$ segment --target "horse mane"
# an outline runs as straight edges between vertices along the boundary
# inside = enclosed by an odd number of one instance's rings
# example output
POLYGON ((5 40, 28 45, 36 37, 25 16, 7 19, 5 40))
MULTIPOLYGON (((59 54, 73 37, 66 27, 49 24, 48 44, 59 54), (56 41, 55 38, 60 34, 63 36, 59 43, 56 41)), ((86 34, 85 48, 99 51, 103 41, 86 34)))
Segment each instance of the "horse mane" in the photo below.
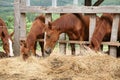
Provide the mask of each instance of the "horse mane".
POLYGON ((73 13, 84 25, 85 23, 85 22, 82 17, 82 14, 77 13, 73 13))
POLYGON ((5 22, 0 18, 0 27, 6 26, 5 22))
POLYGON ((69 28, 68 27, 68 25, 70 26, 75 24, 73 23, 76 23, 76 18, 73 14, 69 13, 67 14, 65 14, 59 17, 59 18, 52 22, 52 28, 54 29, 55 28, 57 30, 63 30, 65 28, 69 28), (69 23, 71 24, 67 24, 69 23), (63 27, 64 27, 64 28, 63 28, 63 27))
POLYGON ((82 14, 78 13, 72 13, 83 23, 81 24, 85 26, 86 29, 87 26, 82 16, 82 14))
MULTIPOLYGON (((86 36, 82 37, 85 39, 83 40, 88 40, 89 34, 88 36, 89 32, 89 23, 88 25, 86 20, 87 16, 85 14, 84 16, 80 13, 72 13, 81 21, 82 25, 83 31, 86 36)), ((89 17, 89 16, 88 15, 88 17, 89 17)))
POLYGON ((39 15, 41 16, 37 16, 34 20, 38 20, 37 19, 43 22, 44 24, 45 22, 45 16, 43 15, 39 15))
POLYGON ((1 33, 4 38, 5 36, 5 38, 9 36, 9 34, 5 23, 0 17, 0 28, 2 33, 1 33))
POLYGON ((101 16, 100 20, 103 20, 107 21, 110 25, 111 26, 112 26, 112 22, 113 22, 112 16, 108 16, 105 15, 101 16))
POLYGON ((71 26, 71 25, 74 25, 76 22, 77 19, 84 22, 83 25, 86 25, 84 24, 85 23, 82 17, 82 15, 78 13, 68 13, 68 14, 65 14, 61 16, 61 17, 55 20, 54 22, 52 22, 53 27, 52 28, 56 28, 57 30, 63 29, 63 27, 67 28, 67 26, 66 25, 70 25, 71 26), (58 23, 59 23, 59 26, 58 23), (67 23, 70 23, 70 24, 67 23), (78 18, 76 19, 76 18, 78 18), (54 26, 55 25, 55 26, 54 26), (57 25, 57 26, 56 25, 57 25), (62 27, 61 27, 62 26, 62 27))

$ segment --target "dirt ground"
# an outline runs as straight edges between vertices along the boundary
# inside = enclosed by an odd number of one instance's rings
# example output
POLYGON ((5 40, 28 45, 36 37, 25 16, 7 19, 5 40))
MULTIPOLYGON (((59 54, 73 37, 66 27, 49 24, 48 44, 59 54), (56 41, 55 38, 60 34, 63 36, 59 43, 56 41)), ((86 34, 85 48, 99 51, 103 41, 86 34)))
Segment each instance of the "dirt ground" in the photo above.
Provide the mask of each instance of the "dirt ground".
MULTIPOLYGON (((23 60, 21 57, 7 58, 0 59, 0 80, 120 80, 120 60, 119 58, 115 58, 105 54, 98 52, 100 53, 96 53, 92 51, 87 51, 86 50, 85 55, 80 56, 80 55, 77 56, 65 55, 58 53, 52 53, 49 57, 45 58, 40 58, 32 57, 34 56, 29 57, 27 61, 23 61, 23 60)), ((85 52, 81 53, 84 54, 84 53, 85 52)))

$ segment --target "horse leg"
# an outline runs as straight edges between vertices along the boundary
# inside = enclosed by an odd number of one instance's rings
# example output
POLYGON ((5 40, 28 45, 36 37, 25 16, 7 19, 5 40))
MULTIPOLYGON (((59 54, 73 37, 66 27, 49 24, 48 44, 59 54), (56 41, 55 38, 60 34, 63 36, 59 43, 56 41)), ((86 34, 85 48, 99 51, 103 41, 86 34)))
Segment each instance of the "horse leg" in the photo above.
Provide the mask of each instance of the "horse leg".
POLYGON ((71 48, 72 55, 75 55, 75 44, 72 43, 70 44, 71 48))
POLYGON ((37 56, 36 51, 37 41, 35 41, 35 43, 32 49, 32 52, 34 56, 37 56))
POLYGON ((100 51, 103 51, 103 45, 100 45, 100 51))
POLYGON ((39 42, 39 44, 41 48, 42 55, 44 58, 44 42, 39 42))

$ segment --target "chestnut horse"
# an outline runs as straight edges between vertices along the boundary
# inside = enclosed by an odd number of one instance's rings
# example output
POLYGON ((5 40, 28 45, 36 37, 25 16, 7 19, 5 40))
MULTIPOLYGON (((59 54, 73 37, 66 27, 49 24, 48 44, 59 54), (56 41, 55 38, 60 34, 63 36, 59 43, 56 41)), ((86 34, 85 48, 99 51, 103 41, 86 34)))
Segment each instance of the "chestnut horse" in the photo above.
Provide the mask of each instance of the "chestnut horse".
POLYGON ((14 56, 12 46, 12 42, 11 35, 9 35, 5 22, 1 19, 0 20, 0 37, 3 43, 3 48, 5 52, 7 55, 8 56, 14 56))
MULTIPOLYGON (((45 44, 44 49, 46 54, 47 52, 48 56, 52 51, 56 43, 59 38, 59 35, 62 33, 66 33, 68 36, 70 41, 71 40, 75 40, 84 41, 82 40, 88 41, 89 33, 89 16, 84 16, 81 14, 73 13, 75 14, 65 14, 63 15, 59 18, 53 22, 51 24, 50 21, 46 27, 45 26, 44 32, 45 30, 45 35, 46 35, 44 39, 45 44)), ((75 48, 74 44, 70 44, 71 46, 72 51, 72 55, 75 55, 75 48)))
MULTIPOLYGON (((103 14, 97 23, 92 37, 91 39, 90 46, 89 44, 90 48, 91 48, 95 50, 96 51, 98 51, 100 47, 102 41, 110 41, 111 32, 112 28, 113 16, 115 15, 107 13, 105 14, 103 14)), ((118 31, 119 29, 118 34, 118 41, 120 41, 120 22, 119 24, 119 28, 118 31)))
MULTIPOLYGON (((36 17, 32 24, 32 26, 30 30, 30 31, 27 36, 26 41, 21 43, 22 47, 21 45, 21 52, 23 56, 23 59, 29 58, 28 57, 31 51, 33 54, 33 55, 37 56, 36 51, 36 47, 37 41, 35 40, 39 39, 43 39, 44 37, 44 33, 42 31, 45 25, 45 17, 43 15, 39 15, 41 16, 36 17)), ((44 48, 43 50, 44 46, 44 43, 43 42, 39 42, 41 48, 42 56, 44 56, 44 50, 43 52, 44 48)))

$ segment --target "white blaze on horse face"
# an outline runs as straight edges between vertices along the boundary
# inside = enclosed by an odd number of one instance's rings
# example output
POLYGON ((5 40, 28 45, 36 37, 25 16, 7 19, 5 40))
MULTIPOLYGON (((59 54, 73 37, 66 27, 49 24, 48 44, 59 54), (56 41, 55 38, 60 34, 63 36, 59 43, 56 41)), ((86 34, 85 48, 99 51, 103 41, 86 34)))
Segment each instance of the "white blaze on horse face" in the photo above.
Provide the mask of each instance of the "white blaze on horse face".
POLYGON ((9 39, 8 38, 9 46, 9 52, 10 50, 9 56, 14 56, 13 51, 12 45, 12 41, 9 39))
POLYGON ((47 32, 45 32, 44 37, 45 35, 44 40, 44 47, 45 49, 46 41, 46 36, 47 32))

